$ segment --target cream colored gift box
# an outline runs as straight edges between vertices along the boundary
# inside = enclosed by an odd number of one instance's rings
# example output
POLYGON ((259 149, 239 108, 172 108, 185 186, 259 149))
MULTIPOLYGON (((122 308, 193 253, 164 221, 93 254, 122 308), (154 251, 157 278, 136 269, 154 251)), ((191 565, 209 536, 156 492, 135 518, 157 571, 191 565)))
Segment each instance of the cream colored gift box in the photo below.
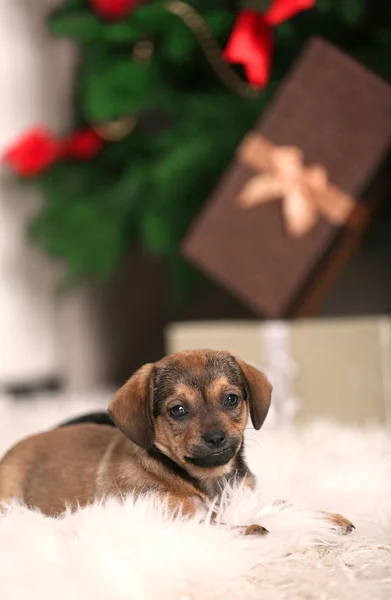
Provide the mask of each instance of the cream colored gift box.
POLYGON ((286 322, 252 321, 174 323, 166 329, 166 347, 167 353, 204 348, 228 350, 265 371, 273 383, 274 391, 273 398, 280 421, 289 419, 300 422, 315 418, 325 418, 353 424, 380 423, 391 425, 391 317, 317 319, 286 322))

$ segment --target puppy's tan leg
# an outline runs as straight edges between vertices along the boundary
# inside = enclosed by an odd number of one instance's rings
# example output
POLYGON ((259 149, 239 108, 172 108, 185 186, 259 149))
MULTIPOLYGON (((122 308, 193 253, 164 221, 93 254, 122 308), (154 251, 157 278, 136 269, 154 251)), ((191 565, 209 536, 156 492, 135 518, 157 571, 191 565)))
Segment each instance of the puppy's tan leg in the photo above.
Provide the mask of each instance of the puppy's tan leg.
MULTIPOLYGON (((167 499, 168 508, 174 512, 174 514, 181 514, 189 516, 193 516, 198 513, 205 517, 208 511, 208 510, 205 500, 198 496, 192 496, 182 497, 178 495, 170 494, 168 495, 161 495, 162 499, 167 499)), ((253 524, 249 526, 233 526, 232 529, 241 529, 244 535, 254 535, 256 536, 265 535, 269 533, 267 529, 257 524, 253 524)), ((216 520, 216 516, 213 513, 210 520, 212 524, 218 524, 225 525, 216 520)))
POLYGON ((248 473, 245 477, 243 481, 245 486, 253 490, 255 489, 256 481, 255 477, 252 473, 248 473))
POLYGON ((333 527, 341 533, 346 534, 351 533, 355 527, 352 522, 347 519, 341 515, 336 513, 330 513, 322 511, 322 513, 328 521, 329 520, 336 527, 333 527))
POLYGON ((192 516, 198 513, 205 515, 208 511, 206 503, 201 497, 196 495, 188 496, 183 496, 172 494, 162 494, 161 496, 162 500, 165 500, 170 511, 174 512, 176 514, 180 513, 184 515, 192 516))
POLYGON ((267 529, 260 525, 256 524, 252 524, 244 529, 244 535, 261 536, 266 535, 270 532, 267 529))
MULTIPOLYGON (((334 525, 337 530, 344 534, 350 533, 356 527, 350 521, 341 515, 336 513, 329 513, 321 510, 321 514, 334 525)), ((277 506, 283 505, 288 503, 284 500, 276 500, 272 505, 277 506)))
POLYGON ((212 524, 223 525, 228 527, 231 529, 241 530, 239 531, 244 535, 261 536, 266 535, 270 532, 266 528, 258 524, 252 524, 248 526, 238 525, 227 525, 226 523, 219 521, 214 517, 212 515, 211 522, 212 524))

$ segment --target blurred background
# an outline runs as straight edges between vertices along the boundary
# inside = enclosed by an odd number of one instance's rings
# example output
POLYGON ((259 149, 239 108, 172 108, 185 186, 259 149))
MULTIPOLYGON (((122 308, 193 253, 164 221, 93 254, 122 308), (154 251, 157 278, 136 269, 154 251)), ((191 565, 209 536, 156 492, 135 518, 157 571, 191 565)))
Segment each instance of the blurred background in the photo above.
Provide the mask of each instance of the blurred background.
POLYGON ((386 0, 197 0, 186 1, 136 0, 0 0, 0 229, 0 389, 5 402, 65 401, 75 395, 105 404, 110 392, 146 361, 156 361, 166 353, 200 347, 229 349, 267 372, 275 387, 275 404, 270 420, 281 424, 324 416, 347 422, 391 422, 391 4, 386 0), (239 152, 250 131, 274 144, 268 161, 261 163, 256 146, 245 164, 239 152), (335 202, 332 185, 348 204, 350 213, 334 221, 328 208, 335 202), (294 173, 285 168, 279 145, 299 150, 300 163, 294 173), (322 189, 310 182, 310 165, 317 163, 327 177, 322 189), (253 206, 245 209, 235 201, 250 179, 260 187, 247 190, 253 206))

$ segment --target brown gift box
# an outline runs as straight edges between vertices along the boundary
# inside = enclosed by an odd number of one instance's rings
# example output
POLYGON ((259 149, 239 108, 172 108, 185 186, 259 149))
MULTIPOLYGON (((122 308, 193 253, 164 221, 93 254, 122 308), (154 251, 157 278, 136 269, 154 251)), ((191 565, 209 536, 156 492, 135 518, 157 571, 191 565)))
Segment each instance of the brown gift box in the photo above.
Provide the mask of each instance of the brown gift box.
POLYGON ((183 253, 186 258, 223 285, 262 316, 277 317, 304 313, 297 309, 307 294, 325 293, 333 278, 333 270, 340 268, 356 247, 374 209, 390 188, 383 181, 391 181, 386 162, 391 143, 391 86, 327 42, 315 37, 310 41, 269 108, 239 147, 237 154, 208 203, 186 236, 182 246, 183 253), (300 193, 307 194, 306 215, 295 204, 297 194, 291 178, 285 179, 285 186, 279 187, 278 169, 288 169, 292 159, 301 161, 300 193), (258 175, 264 176, 251 202, 242 197, 258 175), (317 181, 325 177, 327 187, 319 193, 317 181), (275 164, 266 153, 275 152, 275 164), (293 215, 293 235, 288 224, 293 215), (294 210, 289 212, 289 201, 294 210))

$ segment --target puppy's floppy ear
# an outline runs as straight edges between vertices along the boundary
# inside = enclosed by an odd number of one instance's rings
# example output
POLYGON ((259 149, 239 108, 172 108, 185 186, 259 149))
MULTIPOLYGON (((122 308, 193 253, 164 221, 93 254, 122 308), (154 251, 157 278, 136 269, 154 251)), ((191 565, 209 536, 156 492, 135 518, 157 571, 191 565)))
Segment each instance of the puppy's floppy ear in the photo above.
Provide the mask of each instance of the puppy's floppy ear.
POLYGON ((251 419, 255 429, 260 429, 267 415, 270 406, 272 387, 266 376, 254 367, 235 357, 235 359, 241 370, 247 390, 251 419))
POLYGON ((144 448, 148 448, 153 445, 154 437, 153 403, 154 383, 154 364, 146 364, 133 374, 131 378, 117 391, 109 406, 108 411, 116 426, 130 439, 138 445, 144 448))

